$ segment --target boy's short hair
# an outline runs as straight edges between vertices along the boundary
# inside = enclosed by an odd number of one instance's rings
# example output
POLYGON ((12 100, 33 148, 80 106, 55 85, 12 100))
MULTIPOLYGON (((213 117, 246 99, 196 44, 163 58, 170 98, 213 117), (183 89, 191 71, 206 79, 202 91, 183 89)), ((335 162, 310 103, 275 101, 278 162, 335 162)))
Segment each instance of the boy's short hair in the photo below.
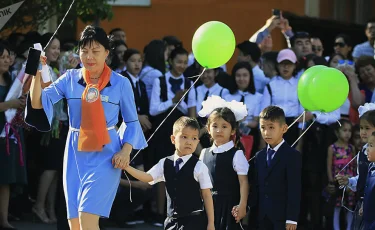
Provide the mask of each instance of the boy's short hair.
POLYGON ((274 122, 278 122, 282 125, 286 123, 285 116, 283 109, 277 106, 269 106, 262 110, 262 111, 259 116, 259 120, 260 119, 268 120, 274 122))
POLYGON ((375 130, 373 133, 372 131, 372 136, 374 136, 375 138, 375 130))
POLYGON ((173 135, 175 135, 183 129, 187 127, 191 127, 190 128, 199 130, 200 128, 198 121, 194 118, 191 118, 186 116, 183 116, 174 122, 173 129, 173 135))

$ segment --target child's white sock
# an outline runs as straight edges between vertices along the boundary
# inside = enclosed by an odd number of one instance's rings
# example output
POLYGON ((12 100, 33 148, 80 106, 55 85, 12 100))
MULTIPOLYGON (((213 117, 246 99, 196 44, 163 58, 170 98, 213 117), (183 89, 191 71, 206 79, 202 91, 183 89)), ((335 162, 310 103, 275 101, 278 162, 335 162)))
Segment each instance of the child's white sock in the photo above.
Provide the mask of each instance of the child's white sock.
POLYGON ((341 207, 335 207, 334 210, 334 216, 333 220, 334 230, 340 230, 340 215, 341 207))

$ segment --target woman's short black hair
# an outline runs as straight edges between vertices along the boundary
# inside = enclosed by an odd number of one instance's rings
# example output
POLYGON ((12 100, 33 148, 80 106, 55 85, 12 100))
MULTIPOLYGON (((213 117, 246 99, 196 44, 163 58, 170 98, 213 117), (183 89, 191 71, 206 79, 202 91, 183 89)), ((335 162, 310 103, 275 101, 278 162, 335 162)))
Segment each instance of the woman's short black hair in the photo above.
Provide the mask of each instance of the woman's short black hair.
POLYGON ((78 43, 78 44, 79 50, 87 45, 91 45, 93 42, 97 42, 103 46, 106 50, 110 50, 110 41, 106 33, 102 28, 89 25, 90 26, 86 26, 84 30, 82 31, 80 39, 78 43))

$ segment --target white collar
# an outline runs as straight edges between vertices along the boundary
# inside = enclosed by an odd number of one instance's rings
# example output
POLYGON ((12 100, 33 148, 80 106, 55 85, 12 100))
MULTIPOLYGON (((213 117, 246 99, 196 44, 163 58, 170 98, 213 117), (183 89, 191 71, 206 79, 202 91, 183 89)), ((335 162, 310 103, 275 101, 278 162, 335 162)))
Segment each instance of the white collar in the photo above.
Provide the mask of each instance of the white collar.
POLYGON ((182 74, 178 77, 174 77, 171 73, 170 71, 168 72, 164 75, 168 78, 179 79, 184 79, 184 75, 182 74))
POLYGON ((366 143, 362 148, 362 150, 367 157, 367 151, 368 143, 366 143))
POLYGON ((210 150, 215 153, 222 153, 227 151, 233 148, 234 146, 234 145, 233 141, 230 141, 222 145, 218 146, 217 147, 214 143, 212 146, 210 150))
POLYGON ((134 85, 136 85, 136 84, 139 80, 139 78, 138 77, 134 77, 132 74, 127 71, 126 71, 129 75, 134 85))
POLYGON ((282 77, 280 75, 276 77, 278 78, 276 79, 281 80, 287 82, 289 82, 291 84, 295 83, 297 81, 298 83, 298 79, 294 76, 293 76, 289 79, 287 80, 282 77))
POLYGON ((242 95, 245 96, 251 93, 247 92, 249 91, 245 91, 237 90, 237 93, 242 96, 242 95))
MULTIPOLYGON (((273 148, 273 149, 276 153, 278 150, 285 141, 284 140, 283 138, 282 140, 278 145, 273 148)), ((268 146, 267 144, 267 151, 271 148, 272 149, 269 144, 268 146)))
POLYGON ((206 92, 207 91, 209 90, 211 93, 215 91, 216 89, 216 88, 220 87, 218 83, 216 83, 210 88, 207 87, 203 84, 202 86, 206 92))
POLYGON ((175 153, 173 157, 173 161, 175 165, 176 160, 179 158, 181 158, 182 159, 184 164, 192 157, 192 154, 189 154, 181 157, 179 156, 178 155, 176 150, 175 153))

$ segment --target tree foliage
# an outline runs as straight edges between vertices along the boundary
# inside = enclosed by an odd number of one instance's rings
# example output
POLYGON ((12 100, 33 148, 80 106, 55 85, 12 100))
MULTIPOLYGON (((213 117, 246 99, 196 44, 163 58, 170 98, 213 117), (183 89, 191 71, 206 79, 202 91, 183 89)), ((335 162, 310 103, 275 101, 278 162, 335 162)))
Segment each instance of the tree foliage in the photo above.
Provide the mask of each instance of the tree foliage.
MULTIPOLYGON (((60 22, 68 9, 72 1, 64 0, 25 0, 24 2, 13 16, 9 20, 6 24, 3 29, 9 29, 13 31, 18 29, 25 28, 35 29, 39 28, 45 24, 47 20, 56 15, 60 22)), ((85 23, 98 21, 107 19, 111 20, 113 16, 112 6, 108 4, 108 0, 75 0, 75 1, 68 15, 75 15, 85 23)), ((18 2, 21 0, 2 0, 0 4, 0 9, 18 2)), ((72 18, 75 19, 75 17, 68 17, 71 19, 63 23, 73 23, 72 18)))

